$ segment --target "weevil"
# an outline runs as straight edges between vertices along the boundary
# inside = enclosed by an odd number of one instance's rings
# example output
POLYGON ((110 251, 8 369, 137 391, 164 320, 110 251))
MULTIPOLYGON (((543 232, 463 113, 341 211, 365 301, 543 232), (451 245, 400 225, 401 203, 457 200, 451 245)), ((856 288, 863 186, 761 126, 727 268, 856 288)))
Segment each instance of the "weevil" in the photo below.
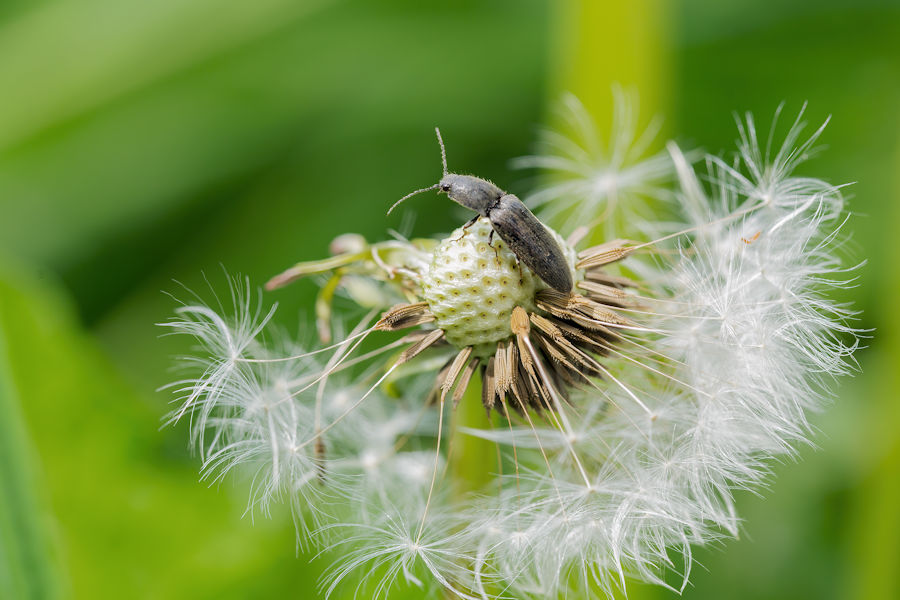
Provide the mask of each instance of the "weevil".
POLYGON ((493 229, 510 248, 517 258, 529 268, 549 286, 563 293, 571 292, 573 285, 569 264, 560 246, 543 225, 518 197, 507 193, 489 181, 474 176, 448 173, 446 153, 440 130, 435 128, 441 151, 443 174, 441 180, 434 185, 414 191, 397 201, 389 210, 388 215, 398 205, 407 199, 420 193, 436 189, 441 193, 446 193, 450 199, 479 214, 463 227, 468 228, 481 216, 489 220, 493 229))

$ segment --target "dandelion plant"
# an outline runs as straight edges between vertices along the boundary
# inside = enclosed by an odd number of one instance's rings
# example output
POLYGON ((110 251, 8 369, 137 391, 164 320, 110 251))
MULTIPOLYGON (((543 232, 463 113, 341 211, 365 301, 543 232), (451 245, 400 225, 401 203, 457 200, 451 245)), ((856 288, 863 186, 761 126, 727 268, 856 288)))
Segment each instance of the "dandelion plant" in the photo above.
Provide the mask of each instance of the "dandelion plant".
POLYGON ((569 294, 553 289, 528 269, 482 217, 440 239, 393 239, 372 243, 353 233, 337 236, 330 258, 296 265, 268 282, 270 291, 311 275, 324 282, 315 308, 320 344, 312 348, 266 330, 275 308, 245 280, 233 280, 231 310, 214 309, 199 301, 182 304, 165 327, 198 340, 198 353, 181 363, 194 372, 173 385, 178 403, 170 420, 190 422, 190 438, 210 481, 241 474, 249 479, 250 510, 266 511, 273 501, 291 506, 299 545, 324 550, 335 560, 320 582, 326 596, 344 584, 364 597, 387 597, 396 586, 417 586, 425 596, 477 599, 605 596, 635 579, 682 590, 690 578, 693 547, 739 534, 735 490, 760 488, 774 459, 790 455, 810 438, 809 414, 824 407, 834 378, 852 371, 858 337, 851 309, 832 300, 831 290, 852 285, 853 271, 841 258, 842 228, 846 215, 841 187, 795 173, 814 152, 824 126, 807 133, 801 112, 780 139, 775 124, 762 140, 751 115, 739 120, 738 152, 729 159, 683 151, 671 141, 665 152, 646 157, 657 129, 637 132, 633 115, 620 103, 618 128, 606 141, 574 96, 566 99, 567 132, 546 132, 535 155, 518 160, 518 166, 539 169, 544 183, 527 201, 561 247, 575 285, 569 294), (484 427, 464 427, 456 432, 491 442, 497 452, 467 458, 484 469, 486 485, 460 494, 453 484, 452 454, 451 416, 462 402, 480 402, 489 418, 484 427), (350 299, 364 316, 351 320, 334 307, 335 297, 350 299))

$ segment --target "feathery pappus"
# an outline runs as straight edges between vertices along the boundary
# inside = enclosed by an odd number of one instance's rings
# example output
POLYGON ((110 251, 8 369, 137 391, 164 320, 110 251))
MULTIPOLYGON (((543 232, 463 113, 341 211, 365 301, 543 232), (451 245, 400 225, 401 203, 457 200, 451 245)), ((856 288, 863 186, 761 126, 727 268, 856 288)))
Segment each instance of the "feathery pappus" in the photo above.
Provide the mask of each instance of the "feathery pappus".
POLYGON ((192 442, 202 456, 204 474, 215 481, 233 472, 250 474, 250 510, 281 500, 291 507, 300 545, 325 550, 334 561, 320 583, 326 596, 344 583, 371 598, 385 598, 396 586, 416 586, 424 597, 497 598, 604 597, 633 578, 682 590, 689 580, 693 546, 738 534, 734 490, 761 485, 770 459, 789 454, 811 434, 807 417, 828 399, 833 377, 852 373, 858 338, 852 308, 832 300, 831 291, 852 285, 853 270, 841 257, 842 228, 846 215, 841 187, 794 172, 813 153, 824 126, 804 137, 803 110, 777 144, 777 111, 768 139, 761 142, 751 115, 739 121, 738 151, 733 161, 709 156, 702 178, 694 167, 695 155, 669 143, 666 152, 644 158, 657 130, 639 135, 623 100, 617 103, 628 119, 615 132, 608 153, 585 109, 571 96, 564 104, 577 136, 548 131, 537 155, 519 162, 547 173, 546 184, 524 202, 563 231, 544 226, 560 248, 574 285, 569 293, 554 289, 528 268, 483 214, 441 240, 403 237, 372 243, 354 233, 336 237, 328 259, 298 264, 268 282, 269 291, 308 276, 322 281, 316 307, 317 348, 265 333, 275 309, 265 311, 246 280, 232 280, 232 311, 214 310, 200 301, 183 304, 165 328, 196 338, 202 349, 185 364, 196 372, 173 385, 179 400, 172 422, 190 416, 192 442), (486 416, 478 423, 460 422, 456 413, 469 403, 480 403, 486 416), (461 459, 481 470, 475 485, 460 470, 461 459), (359 318, 349 321, 338 306, 356 306, 359 318), (466 439, 491 443, 496 450, 485 454, 466 439), (648 223, 653 209, 668 216, 648 223))

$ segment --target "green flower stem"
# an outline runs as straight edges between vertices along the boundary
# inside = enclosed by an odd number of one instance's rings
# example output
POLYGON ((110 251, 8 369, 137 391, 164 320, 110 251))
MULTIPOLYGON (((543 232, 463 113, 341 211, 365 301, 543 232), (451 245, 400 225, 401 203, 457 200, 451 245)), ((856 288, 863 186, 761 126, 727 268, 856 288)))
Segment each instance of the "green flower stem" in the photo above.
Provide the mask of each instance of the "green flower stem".
POLYGON ((616 84, 635 89, 639 95, 642 114, 649 116, 664 111, 670 99, 672 86, 672 70, 670 41, 671 3, 664 0, 637 0, 614 2, 598 2, 594 0, 563 0, 556 3, 549 87, 552 101, 563 91, 573 92, 601 125, 607 123, 613 107, 611 87, 616 84))
POLYGON ((61 597, 60 576, 53 555, 50 536, 45 526, 41 502, 32 453, 10 368, 4 323, 6 319, 16 317, 5 313, 3 295, 0 289, 0 598, 44 599, 61 597))
POLYGON ((466 391, 457 408, 453 411, 450 441, 449 473, 454 496, 460 499, 468 492, 481 491, 492 478, 493 473, 498 472, 497 447, 492 442, 468 435, 460 431, 461 427, 484 429, 490 427, 491 423, 482 404, 481 393, 481 378, 476 374, 472 378, 466 391))

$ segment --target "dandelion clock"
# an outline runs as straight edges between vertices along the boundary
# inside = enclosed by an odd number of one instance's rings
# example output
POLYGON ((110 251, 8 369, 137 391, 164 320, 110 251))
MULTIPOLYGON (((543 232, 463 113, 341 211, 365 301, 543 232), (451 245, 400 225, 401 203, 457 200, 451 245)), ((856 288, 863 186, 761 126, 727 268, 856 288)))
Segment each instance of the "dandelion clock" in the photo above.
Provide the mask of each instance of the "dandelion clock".
POLYGON ((542 185, 524 200, 541 222, 512 242, 498 214, 485 210, 440 239, 393 237, 374 242, 336 230, 329 258, 295 265, 267 283, 270 290, 309 276, 322 284, 315 308, 318 343, 291 339, 267 327, 276 308, 246 280, 232 279, 229 310, 198 300, 181 304, 164 328, 197 339, 197 353, 178 362, 189 374, 170 386, 178 399, 170 421, 187 423, 207 481, 236 477, 248 483, 249 511, 267 512, 273 501, 290 506, 300 547, 319 551, 330 563, 320 583, 323 597, 343 588, 361 598, 389 598, 395 589, 413 587, 421 597, 477 599, 607 597, 636 579, 682 590, 689 580, 693 547, 739 534, 734 492, 762 486, 772 461, 792 455, 812 434, 807 417, 827 403, 834 378, 852 371, 857 338, 851 309, 832 300, 832 290, 851 285, 854 269, 840 258, 845 211, 841 186, 794 173, 814 152, 823 128, 807 128, 802 116, 778 120, 761 136, 751 115, 738 120, 738 152, 704 157, 669 143, 664 153, 648 156, 657 129, 637 130, 632 110, 619 101, 615 131, 605 140, 579 102, 571 96, 562 103, 561 130, 545 132, 534 155, 517 159, 516 166, 538 170, 542 185), (571 280, 571 291, 561 290, 528 264, 540 250, 539 237, 559 251, 551 267, 571 280), (479 484, 460 482, 459 459, 480 468, 479 484), (474 407, 486 417, 467 423, 457 413, 474 407))

